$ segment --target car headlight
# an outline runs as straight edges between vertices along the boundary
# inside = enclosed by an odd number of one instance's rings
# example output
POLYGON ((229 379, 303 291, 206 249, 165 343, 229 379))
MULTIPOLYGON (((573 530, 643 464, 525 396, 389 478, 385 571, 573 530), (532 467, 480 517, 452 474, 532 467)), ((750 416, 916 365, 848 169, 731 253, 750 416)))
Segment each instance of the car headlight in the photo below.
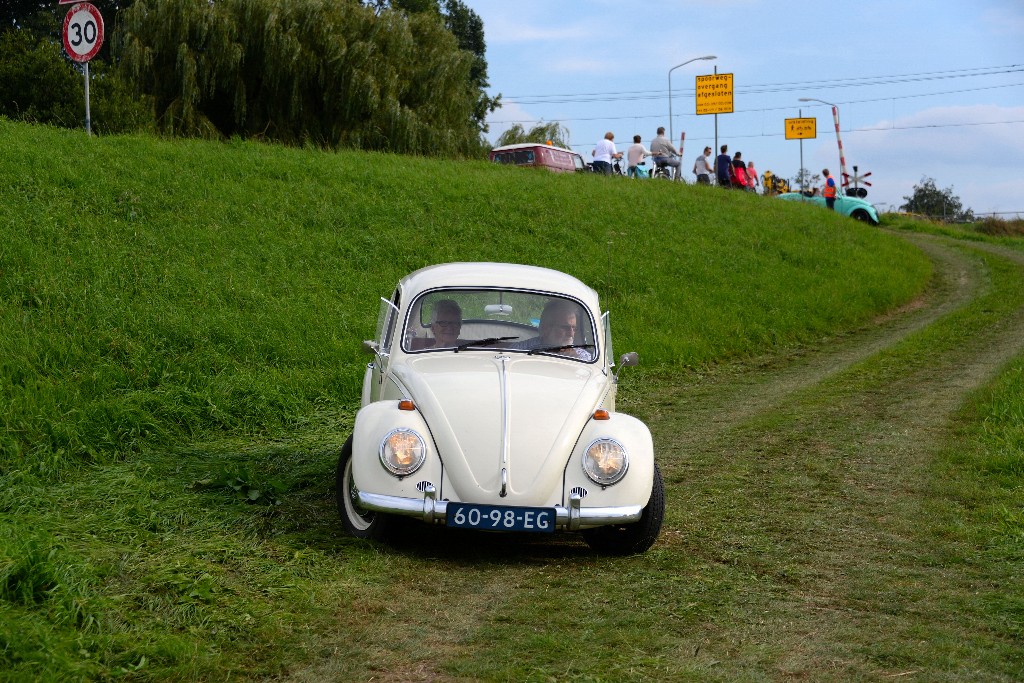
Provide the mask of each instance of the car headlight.
POLYGON ((603 486, 610 486, 621 480, 626 474, 628 467, 628 456, 623 446, 612 439, 604 438, 593 441, 586 449, 583 456, 583 468, 588 477, 596 483, 603 486))
POLYGON ((380 460, 384 467, 393 474, 400 477, 408 476, 421 467, 426 458, 426 446, 424 441, 418 433, 409 429, 399 428, 391 431, 383 439, 380 448, 380 460))

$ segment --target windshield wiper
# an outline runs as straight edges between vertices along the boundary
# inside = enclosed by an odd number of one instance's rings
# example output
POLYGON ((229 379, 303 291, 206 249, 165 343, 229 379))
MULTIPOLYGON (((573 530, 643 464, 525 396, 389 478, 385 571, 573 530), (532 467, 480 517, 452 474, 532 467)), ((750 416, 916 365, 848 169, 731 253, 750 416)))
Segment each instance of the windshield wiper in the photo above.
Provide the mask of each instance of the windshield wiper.
POLYGON ((504 341, 516 340, 520 338, 516 336, 504 336, 502 337, 494 337, 466 342, 456 347, 455 352, 477 346, 485 346, 504 341))
POLYGON ((594 348, 594 344, 568 344, 557 346, 536 348, 529 350, 529 355, 534 355, 540 353, 561 351, 562 350, 578 348, 594 348))

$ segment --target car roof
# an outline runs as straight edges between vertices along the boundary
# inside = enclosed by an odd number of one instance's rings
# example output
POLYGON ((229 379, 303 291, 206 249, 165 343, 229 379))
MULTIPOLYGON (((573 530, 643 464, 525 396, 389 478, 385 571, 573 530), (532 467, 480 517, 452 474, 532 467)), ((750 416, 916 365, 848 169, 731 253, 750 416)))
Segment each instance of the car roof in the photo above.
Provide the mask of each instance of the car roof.
POLYGON ((490 288, 535 290, 567 295, 580 300, 595 311, 599 310, 597 292, 574 277, 553 269, 530 265, 488 262, 460 262, 429 266, 418 270, 402 278, 399 285, 408 300, 425 291, 440 288, 490 288))
POLYGON ((562 151, 578 156, 580 156, 580 154, 570 149, 560 147, 539 142, 534 143, 520 143, 507 145, 493 148, 490 152, 495 152, 510 151, 520 149, 530 149, 540 147, 562 151))

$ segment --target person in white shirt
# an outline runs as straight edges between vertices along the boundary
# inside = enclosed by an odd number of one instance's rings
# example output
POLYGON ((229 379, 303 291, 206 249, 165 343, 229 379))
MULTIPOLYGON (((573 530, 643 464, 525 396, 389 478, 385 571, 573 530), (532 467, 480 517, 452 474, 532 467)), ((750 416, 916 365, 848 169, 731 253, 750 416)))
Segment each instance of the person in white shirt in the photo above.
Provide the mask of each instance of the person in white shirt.
POLYGON ((633 135, 634 144, 629 147, 626 154, 627 158, 627 175, 634 177, 638 177, 637 167, 644 158, 651 155, 651 152, 645 148, 641 141, 641 135, 633 135))
POLYGON ((657 129, 657 135, 651 142, 650 148, 657 166, 668 166, 674 169, 674 178, 681 180, 680 173, 680 169, 681 163, 679 159, 680 153, 668 139, 664 134, 665 130, 664 126, 657 129))
POLYGON ((697 177, 697 183, 702 184, 709 185, 712 171, 710 160, 710 155, 712 151, 711 147, 705 147, 702 155, 697 157, 694 165, 693 172, 697 177))
POLYGON ((605 134, 604 139, 598 142, 592 153, 594 160, 592 165, 595 172, 607 175, 611 173, 612 169, 611 164, 612 159, 621 159, 623 155, 617 151, 614 142, 614 134, 610 131, 605 134))

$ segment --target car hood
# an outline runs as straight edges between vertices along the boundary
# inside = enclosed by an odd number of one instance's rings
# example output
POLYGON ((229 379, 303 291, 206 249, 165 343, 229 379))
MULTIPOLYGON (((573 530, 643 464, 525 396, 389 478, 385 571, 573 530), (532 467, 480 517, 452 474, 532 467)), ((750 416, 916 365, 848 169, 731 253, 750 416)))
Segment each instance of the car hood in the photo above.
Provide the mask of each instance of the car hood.
POLYGON ((424 355, 410 360, 395 372, 426 421, 455 493, 442 491, 444 497, 467 502, 497 502, 514 505, 549 505, 560 500, 562 472, 583 427, 601 402, 609 382, 598 366, 515 353, 467 352, 424 355), (505 497, 501 497, 503 469, 506 473, 505 497))

